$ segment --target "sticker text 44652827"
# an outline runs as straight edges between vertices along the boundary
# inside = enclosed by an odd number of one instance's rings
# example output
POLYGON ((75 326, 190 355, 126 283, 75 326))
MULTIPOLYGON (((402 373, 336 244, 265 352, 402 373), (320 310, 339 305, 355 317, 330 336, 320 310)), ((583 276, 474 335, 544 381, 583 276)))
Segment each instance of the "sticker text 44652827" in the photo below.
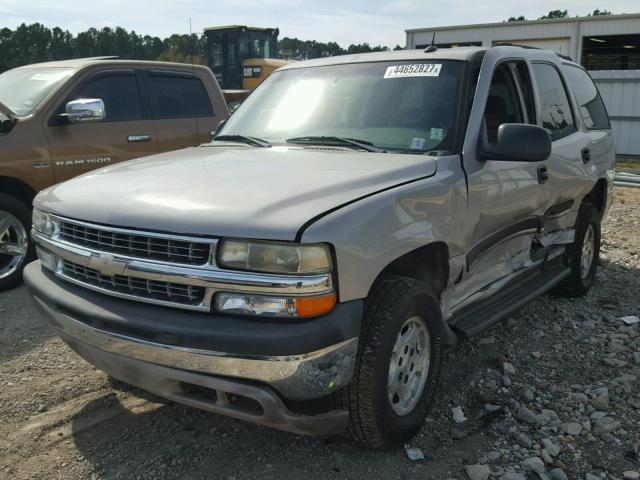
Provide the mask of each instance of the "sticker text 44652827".
POLYGON ((411 64, 392 66, 387 67, 384 76, 385 79, 394 78, 419 77, 438 77, 442 66, 442 64, 427 63, 428 64, 411 64))

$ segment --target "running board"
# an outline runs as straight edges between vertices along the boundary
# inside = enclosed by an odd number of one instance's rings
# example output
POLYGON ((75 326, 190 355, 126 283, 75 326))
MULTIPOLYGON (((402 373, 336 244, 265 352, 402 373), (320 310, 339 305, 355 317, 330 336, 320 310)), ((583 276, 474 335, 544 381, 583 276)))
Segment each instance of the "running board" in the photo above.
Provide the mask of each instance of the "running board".
POLYGON ((544 293, 569 275, 570 269, 563 263, 563 255, 521 274, 489 298, 474 303, 455 313, 448 323, 455 332, 467 337, 474 335, 504 318, 544 293))

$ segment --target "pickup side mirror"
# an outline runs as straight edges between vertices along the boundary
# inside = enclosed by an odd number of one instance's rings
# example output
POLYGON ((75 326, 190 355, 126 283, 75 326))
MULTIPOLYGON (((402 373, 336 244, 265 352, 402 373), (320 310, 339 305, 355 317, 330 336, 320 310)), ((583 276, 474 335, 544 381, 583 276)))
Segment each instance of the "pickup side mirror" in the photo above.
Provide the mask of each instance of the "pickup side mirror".
POLYGON ((69 123, 95 122, 103 120, 105 117, 105 109, 104 102, 100 99, 80 99, 71 101, 66 104, 65 112, 62 116, 68 119, 69 123))
POLYGON ((496 142, 484 145, 479 149, 478 156, 479 160, 496 160, 530 162, 537 162, 546 160, 550 156, 551 150, 551 141, 549 135, 546 130, 538 126, 526 124, 512 124, 506 123, 499 126, 496 142))

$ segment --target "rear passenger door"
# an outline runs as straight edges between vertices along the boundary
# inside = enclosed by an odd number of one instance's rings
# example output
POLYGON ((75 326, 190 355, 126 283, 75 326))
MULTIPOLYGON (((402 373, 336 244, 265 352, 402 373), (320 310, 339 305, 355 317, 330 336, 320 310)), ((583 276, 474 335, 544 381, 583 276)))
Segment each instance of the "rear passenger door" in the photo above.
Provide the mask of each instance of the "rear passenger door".
POLYGON ((591 148, 591 138, 580 127, 580 122, 573 107, 570 94, 558 64, 539 61, 533 61, 532 66, 533 78, 535 84, 539 115, 538 124, 547 130, 552 140, 552 152, 546 163, 548 174, 548 180, 545 184, 549 194, 549 201, 543 221, 544 233, 550 233, 554 231, 573 227, 581 199, 592 187, 595 182, 590 164, 591 148))
POLYGON ((145 74, 150 107, 154 118, 159 151, 164 152, 194 146, 210 140, 210 132, 214 123, 215 113, 209 96, 200 78, 194 74, 187 72, 164 70, 147 70, 145 74), (202 123, 210 128, 204 129, 200 128, 202 123))

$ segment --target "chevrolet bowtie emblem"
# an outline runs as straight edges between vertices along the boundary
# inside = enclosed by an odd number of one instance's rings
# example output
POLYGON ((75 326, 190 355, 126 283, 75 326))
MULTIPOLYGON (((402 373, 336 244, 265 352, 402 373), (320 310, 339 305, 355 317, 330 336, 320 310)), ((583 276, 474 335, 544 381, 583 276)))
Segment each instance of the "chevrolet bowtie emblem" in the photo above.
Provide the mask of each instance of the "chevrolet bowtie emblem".
POLYGON ((103 276, 108 277, 112 277, 116 275, 121 275, 125 272, 128 262, 121 260, 117 260, 113 255, 105 253, 98 254, 92 254, 89 263, 89 267, 99 272, 103 276))

